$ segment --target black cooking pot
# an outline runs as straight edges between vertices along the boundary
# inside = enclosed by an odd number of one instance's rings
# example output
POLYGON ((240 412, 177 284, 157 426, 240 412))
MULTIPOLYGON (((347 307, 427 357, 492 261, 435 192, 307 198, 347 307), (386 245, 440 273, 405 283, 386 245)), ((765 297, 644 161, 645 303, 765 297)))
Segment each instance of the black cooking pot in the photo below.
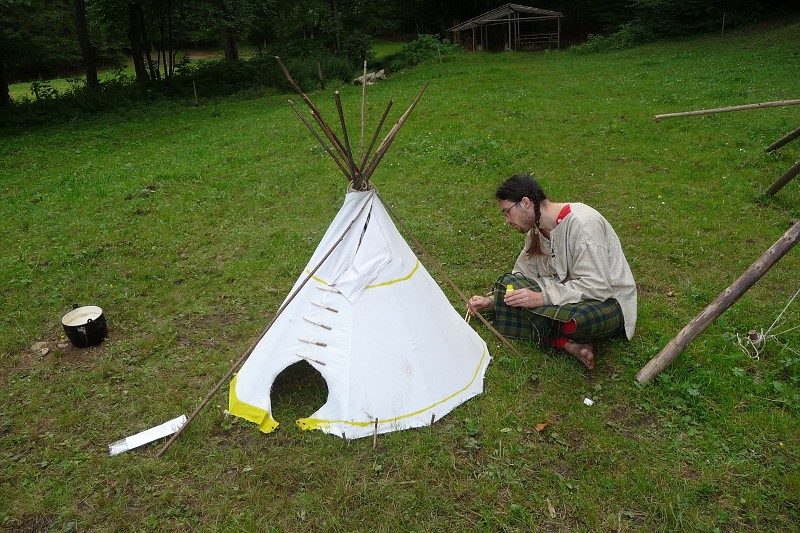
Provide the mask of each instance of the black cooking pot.
POLYGON ((72 344, 77 347, 84 347, 93 346, 101 343, 108 334, 106 320, 101 308, 97 306, 83 306, 73 305, 73 310, 69 312, 62 317, 62 323, 64 331, 72 344))

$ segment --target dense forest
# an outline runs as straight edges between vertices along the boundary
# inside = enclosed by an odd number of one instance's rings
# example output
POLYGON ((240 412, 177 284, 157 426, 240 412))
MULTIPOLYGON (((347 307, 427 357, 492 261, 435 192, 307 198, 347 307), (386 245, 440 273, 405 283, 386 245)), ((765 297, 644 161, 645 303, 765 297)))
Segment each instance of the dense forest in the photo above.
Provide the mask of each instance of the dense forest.
MULTIPOLYGON (((480 0, 206 0, 191 2, 179 0, 0 0, 0 107, 12 104, 7 87, 10 82, 43 79, 57 75, 85 74, 85 86, 89 91, 101 86, 96 71, 132 62, 138 84, 169 81, 187 67, 183 52, 190 48, 212 47, 224 50, 224 63, 237 64, 242 46, 290 58, 313 56, 331 70, 350 71, 367 57, 371 41, 376 38, 411 40, 425 33, 448 39, 447 28, 505 3, 496 1, 480 0)), ((579 43, 594 35, 624 34, 628 41, 643 41, 697 33, 719 28, 722 21, 730 27, 769 17, 778 17, 798 8, 788 0, 537 0, 518 3, 563 13, 562 33, 565 43, 579 43)), ((47 96, 45 86, 37 98, 47 96)))

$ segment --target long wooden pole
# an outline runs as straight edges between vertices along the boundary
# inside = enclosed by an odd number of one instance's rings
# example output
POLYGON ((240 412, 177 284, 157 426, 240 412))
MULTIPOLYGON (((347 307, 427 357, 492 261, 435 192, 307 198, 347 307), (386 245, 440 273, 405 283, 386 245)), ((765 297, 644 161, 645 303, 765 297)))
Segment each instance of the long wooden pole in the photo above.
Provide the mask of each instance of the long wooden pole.
POLYGON ((718 317, 734 303, 753 285, 782 257, 795 246, 800 238, 800 223, 795 223, 782 237, 753 264, 730 286, 724 291, 695 318, 679 332, 677 336, 671 341, 637 373, 636 378, 640 385, 648 382, 665 369, 681 354, 684 349, 718 317))
POLYGON ((400 128, 401 128, 412 111, 418 103, 428 86, 428 82, 426 82, 421 89, 419 93, 414 101, 389 132, 376 150, 374 155, 368 164, 366 169, 362 169, 362 177, 364 181, 368 181, 388 149, 400 128))
POLYGON ((800 173, 800 160, 799 160, 777 180, 769 187, 765 194, 769 196, 773 196, 782 188, 787 184, 795 177, 800 173))
POLYGON ((343 145, 336 135, 335 135, 322 116, 319 110, 316 106, 297 84, 291 76, 279 56, 274 56, 282 72, 293 89, 298 93, 309 108, 313 117, 323 132, 341 156, 347 159, 347 154, 343 145))
POLYGON ((320 144, 337 164, 345 176, 352 182, 353 177, 348 170, 333 151, 325 142, 304 116, 300 113, 295 104, 292 100, 288 100, 290 105, 298 117, 306 126, 320 144))
POLYGON ((656 120, 667 118, 702 115, 726 112, 753 109, 792 105, 800 105, 800 99, 792 100, 775 101, 759 103, 725 107, 674 113, 662 114, 655 115, 656 120))
POLYGON ((781 138, 776 141, 770 145, 764 150, 767 152, 771 152, 800 137, 800 128, 798 128, 781 138))
POLYGON ((180 435, 196 417, 205 406, 224 384, 228 382, 233 374, 244 362, 251 354, 257 345, 266 334, 278 318, 305 285, 339 245, 370 202, 365 202, 357 214, 345 229, 338 239, 292 294, 288 297, 256 340, 250 346, 244 354, 231 366, 226 374, 208 394, 205 398, 176 433, 175 432, 156 455, 159 459, 180 435))
MULTIPOLYGON (((469 300, 466 296, 445 273, 442 268, 433 258, 405 225, 399 217, 383 199, 378 193, 378 197, 391 216, 408 235, 417 247, 436 269, 442 277, 458 295, 465 304, 469 307, 469 300)), ((479 313, 474 314, 516 355, 522 357, 522 354, 498 331, 479 313)))

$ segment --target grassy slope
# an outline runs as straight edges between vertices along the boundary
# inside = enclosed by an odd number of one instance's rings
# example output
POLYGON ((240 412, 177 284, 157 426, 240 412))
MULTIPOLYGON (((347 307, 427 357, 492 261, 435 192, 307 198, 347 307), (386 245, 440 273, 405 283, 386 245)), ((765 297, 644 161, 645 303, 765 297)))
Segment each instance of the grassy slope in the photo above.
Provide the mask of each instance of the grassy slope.
MULTIPOLYGON (((627 530, 790 530, 800 523, 798 452, 798 356, 774 343, 759 362, 745 357, 732 340, 736 333, 768 327, 797 288, 799 257, 795 249, 714 324, 652 386, 636 387, 633 376, 674 334, 777 240, 800 213, 800 184, 795 180, 770 201, 756 202, 758 187, 765 188, 798 158, 797 142, 768 155, 762 148, 798 125, 797 106, 654 122, 655 113, 796 98, 799 24, 598 55, 548 54, 467 55, 456 61, 417 68, 369 89, 369 113, 373 126, 388 99, 394 97, 396 118, 426 79, 432 84, 373 179, 382 193, 465 293, 482 292, 514 259, 522 238, 505 228, 491 198, 495 185, 511 172, 534 171, 553 198, 596 205, 618 229, 640 287, 640 320, 634 341, 601 344, 597 370, 588 374, 570 359, 519 344, 528 356, 520 360, 479 327, 494 351, 485 392, 432 427, 382 436, 373 451, 371 439, 351 442, 294 428, 292 419, 312 413, 325 393, 293 385, 314 377, 294 368, 273 395, 281 428, 269 437, 225 417, 222 391, 162 460, 155 458, 156 445, 109 459, 106 444, 193 409, 260 332, 285 295, 341 203, 344 181, 280 98, 156 109, 3 138, 0 144, 0 275, 3 279, 0 342, 2 393, 0 523, 9 529, 129 529, 312 530, 627 530), (83 351, 58 347, 59 318, 73 302, 101 304, 108 315, 112 338, 99 347, 83 351), (38 340, 55 348, 43 357, 26 349, 38 340), (581 404, 586 395, 597 401, 590 409, 581 404)), ((343 87, 344 104, 356 121, 360 90, 343 87)), ((333 118, 331 94, 314 95, 327 115, 333 118)), ((798 323, 800 303, 788 310, 790 325, 798 323)), ((783 337, 798 346, 798 335, 783 337)))

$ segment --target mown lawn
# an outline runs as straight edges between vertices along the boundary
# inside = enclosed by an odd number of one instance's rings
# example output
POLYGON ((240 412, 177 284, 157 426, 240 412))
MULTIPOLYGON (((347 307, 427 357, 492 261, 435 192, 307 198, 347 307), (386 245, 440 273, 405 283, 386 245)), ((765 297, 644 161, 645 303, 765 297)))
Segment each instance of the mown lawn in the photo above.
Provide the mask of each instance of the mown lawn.
MULTIPOLYGON (((800 255, 794 249, 685 350, 675 364, 645 387, 635 383, 635 373, 800 218, 800 181, 794 180, 771 199, 759 194, 800 157, 798 140, 768 155, 763 148, 799 126, 800 106, 654 121, 654 114, 797 98, 800 23, 766 25, 716 36, 610 53, 471 54, 402 72, 368 90, 368 132, 392 97, 394 121, 428 79, 429 88, 373 178, 379 191, 458 286, 468 294, 483 292, 512 264, 523 238, 504 225, 492 197, 496 185, 513 172, 532 171, 555 200, 588 202, 603 212, 618 231, 639 286, 639 321, 633 342, 614 340, 597 346, 598 367, 589 373, 573 359, 518 342, 519 358, 476 324, 493 351, 483 393, 428 428, 354 441, 296 429, 292 420, 312 413, 324 400, 324 385, 304 367, 291 367, 272 393, 279 430, 264 436, 253 425, 225 417, 226 386, 161 459, 155 444, 109 458, 107 444, 193 410, 263 329, 291 287, 343 200, 346 182, 286 104, 287 95, 243 101, 163 104, 0 138, 0 303, 0 384, 0 524, 8 531, 297 531, 684 531, 791 531, 800 528, 799 424, 800 329, 770 340, 757 361, 735 344, 750 329, 767 330, 800 286, 800 255), (81 350, 66 346, 58 320, 74 303, 101 305, 107 316, 111 337, 98 347, 81 350)), ((344 86, 341 94, 351 124, 359 119, 360 87, 344 86)), ((783 313, 783 329, 800 325, 800 301, 783 313)), ((331 92, 312 94, 326 116, 335 117, 331 92)), ((464 307, 442 283, 455 307, 464 307)))

